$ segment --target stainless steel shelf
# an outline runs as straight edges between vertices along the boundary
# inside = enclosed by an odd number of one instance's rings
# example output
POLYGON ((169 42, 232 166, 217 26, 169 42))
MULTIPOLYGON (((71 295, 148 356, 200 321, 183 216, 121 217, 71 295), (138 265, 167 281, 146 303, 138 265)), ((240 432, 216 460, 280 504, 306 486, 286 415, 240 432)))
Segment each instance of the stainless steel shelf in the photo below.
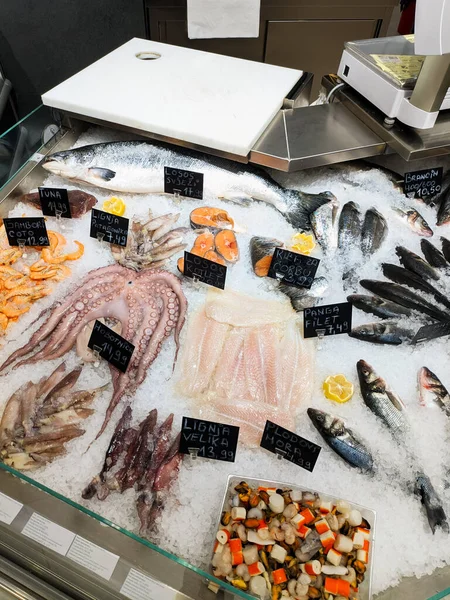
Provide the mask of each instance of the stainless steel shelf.
POLYGON ((341 104, 331 104, 305 107, 280 111, 251 151, 249 162, 288 172, 384 154, 387 145, 365 125, 341 104))

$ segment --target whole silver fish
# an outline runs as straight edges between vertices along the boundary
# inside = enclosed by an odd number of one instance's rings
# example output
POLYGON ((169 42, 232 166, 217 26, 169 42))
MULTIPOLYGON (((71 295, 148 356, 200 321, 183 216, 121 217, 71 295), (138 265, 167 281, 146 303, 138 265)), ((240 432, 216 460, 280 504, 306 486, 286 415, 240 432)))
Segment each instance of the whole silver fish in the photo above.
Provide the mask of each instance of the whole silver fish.
POLYGON ((450 300, 426 280, 415 273, 402 267, 388 263, 382 263, 382 270, 384 275, 393 282, 406 285, 411 288, 430 294, 443 305, 450 309, 450 300))
POLYGON ((310 289, 287 285, 287 284, 280 283, 278 289, 290 298, 292 307, 298 312, 314 306, 320 298, 323 298, 326 294, 329 285, 327 279, 324 277, 316 277, 313 282, 310 289))
POLYGON ((393 391, 388 388, 384 379, 377 375, 373 368, 365 360, 359 360, 357 364, 357 369, 362 396, 365 403, 372 412, 381 419, 394 435, 402 434, 407 428, 407 422, 404 411, 404 406, 401 400, 393 391))
POLYGON ((342 209, 339 219, 338 232, 338 246, 341 251, 347 250, 347 249, 360 242, 361 230, 361 214, 358 205, 352 201, 346 203, 342 209))
POLYGON ((374 470, 373 459, 369 451, 355 435, 346 425, 343 419, 320 410, 308 407, 307 412, 312 422, 330 448, 346 461, 350 466, 360 468, 364 471, 370 472, 374 470))
POLYGON ((442 252, 447 262, 450 263, 450 241, 444 237, 442 236, 441 235, 442 248, 442 252))
POLYGON ((371 208, 366 212, 363 224, 361 236, 361 249, 364 255, 371 255, 379 249, 383 243, 388 233, 388 226, 386 221, 382 214, 378 212, 375 208, 371 208))
POLYGON ((403 316, 411 316, 411 309, 403 307, 393 302, 373 296, 358 294, 354 294, 347 296, 347 301, 352 303, 353 306, 367 313, 373 314, 384 319, 395 318, 403 316))
POLYGON ((450 186, 448 186, 444 193, 442 197, 437 216, 437 225, 439 226, 444 225, 450 223, 450 186))
POLYGON ((429 406, 436 403, 444 410, 450 418, 450 397, 449 393, 438 377, 429 369, 424 365, 419 372, 418 378, 420 402, 423 406, 429 406))
POLYGON ((316 209, 310 216, 311 226, 317 241, 320 245, 325 253, 331 253, 337 248, 337 236, 336 221, 339 204, 336 198, 330 199, 330 201, 316 209))
POLYGON ((408 224, 411 230, 421 236, 428 237, 433 236, 433 232, 426 221, 420 214, 417 210, 410 208, 405 210, 398 208, 393 208, 393 210, 402 220, 408 224))
POLYGON ((402 344, 403 341, 412 340, 413 336, 413 332, 406 328, 399 326, 397 322, 393 321, 386 321, 382 322, 375 322, 362 325, 353 328, 349 334, 349 336, 359 340, 379 344, 398 345, 402 344))
MULTIPOLYGON (((309 215, 320 206, 335 196, 329 192, 318 194, 309 194, 294 190, 287 190, 278 185, 264 170, 224 159, 179 148, 174 150, 167 146, 146 141, 120 141, 83 146, 72 150, 58 152, 47 156, 42 166, 49 171, 64 178, 119 192, 138 194, 164 193, 164 166, 204 173, 205 179, 205 195, 209 194, 227 200, 246 205, 253 200, 258 200, 274 205, 296 229, 310 229, 309 215)), ((189 195, 183 188, 180 183, 180 195, 189 195)))

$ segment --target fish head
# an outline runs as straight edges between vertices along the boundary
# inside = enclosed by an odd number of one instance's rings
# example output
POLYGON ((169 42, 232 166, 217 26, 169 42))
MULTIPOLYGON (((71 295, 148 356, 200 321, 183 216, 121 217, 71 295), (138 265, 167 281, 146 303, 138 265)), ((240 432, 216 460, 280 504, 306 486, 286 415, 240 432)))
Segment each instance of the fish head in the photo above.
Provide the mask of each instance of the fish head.
POLYGON ((42 165, 46 170, 56 175, 67 178, 75 178, 79 171, 80 165, 79 161, 75 158, 76 154, 72 151, 61 151, 52 154, 46 157, 42 165))
POLYGON ((361 388, 365 388, 373 384, 377 381, 378 377, 372 367, 365 361, 362 359, 357 362, 357 370, 361 388))
POLYGON ((334 436, 342 434, 344 422, 339 418, 318 409, 312 408, 308 408, 307 411, 308 415, 316 428, 320 433, 330 436, 334 436))

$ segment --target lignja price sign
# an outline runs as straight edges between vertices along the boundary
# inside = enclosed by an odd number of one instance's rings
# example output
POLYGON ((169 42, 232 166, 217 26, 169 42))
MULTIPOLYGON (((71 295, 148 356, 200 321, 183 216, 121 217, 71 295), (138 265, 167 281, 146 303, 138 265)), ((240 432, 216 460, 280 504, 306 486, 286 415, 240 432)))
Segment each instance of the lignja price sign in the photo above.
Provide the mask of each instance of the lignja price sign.
POLYGON ((113 244, 125 247, 127 243, 129 224, 129 219, 111 214, 103 211, 92 208, 91 213, 91 220, 90 237, 113 244))
POLYGON ((98 352, 99 356, 107 361, 122 372, 126 372, 134 350, 135 346, 124 338, 96 319, 88 344, 88 347, 92 350, 98 352))
POLYGON ((187 417, 183 417, 182 424, 180 446, 179 451, 184 454, 194 454, 199 457, 229 462, 234 462, 235 458, 239 432, 239 427, 225 424, 187 417))

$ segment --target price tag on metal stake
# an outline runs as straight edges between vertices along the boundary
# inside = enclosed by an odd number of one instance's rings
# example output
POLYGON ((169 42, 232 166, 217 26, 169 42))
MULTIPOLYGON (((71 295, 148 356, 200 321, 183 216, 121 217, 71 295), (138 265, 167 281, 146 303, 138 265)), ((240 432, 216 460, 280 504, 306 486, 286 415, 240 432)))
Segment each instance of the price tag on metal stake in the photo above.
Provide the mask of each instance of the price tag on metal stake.
POLYGON ((42 211, 45 216, 52 216, 56 217, 59 216, 63 218, 72 218, 67 189, 63 188, 53 188, 39 187, 39 194, 42 211))
POLYGON ((45 220, 43 217, 24 217, 22 218, 5 218, 4 223, 9 245, 17 247, 26 246, 34 247, 38 246, 49 246, 50 244, 46 227, 45 220))
POLYGON ((164 192, 170 194, 176 194, 194 199, 203 199, 203 194, 204 174, 187 170, 170 167, 164 167, 164 192))
POLYGON ((100 357, 106 360, 115 367, 122 372, 126 372, 134 350, 135 346, 108 327, 96 319, 88 344, 88 348, 98 353, 100 357))
POLYGON ((184 454, 189 454, 195 458, 200 457, 229 462, 234 462, 236 454, 239 432, 239 427, 187 417, 183 417, 182 423, 181 436, 179 451, 184 454))
POLYGON ((286 284, 309 289, 313 283, 320 261, 319 259, 305 255, 280 248, 276 248, 269 268, 268 277, 276 279, 286 284))
POLYGON ((103 241, 125 247, 127 244, 129 224, 129 219, 111 214, 103 211, 92 208, 91 213, 91 220, 90 237, 103 240, 103 241))

